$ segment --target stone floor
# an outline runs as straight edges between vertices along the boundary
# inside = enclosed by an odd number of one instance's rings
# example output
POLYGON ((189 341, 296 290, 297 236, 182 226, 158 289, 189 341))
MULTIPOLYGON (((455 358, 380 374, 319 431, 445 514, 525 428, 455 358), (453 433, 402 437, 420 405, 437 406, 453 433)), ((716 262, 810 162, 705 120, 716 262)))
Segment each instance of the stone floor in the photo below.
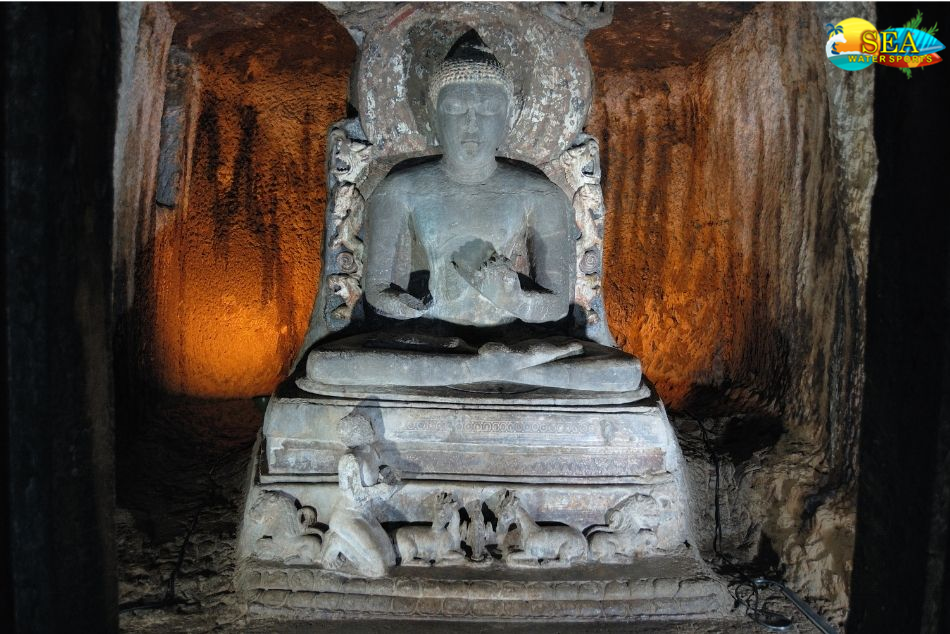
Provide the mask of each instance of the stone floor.
MULTIPOLYGON (((542 628, 548 634, 560 632, 729 632, 764 632, 769 630, 750 621, 739 608, 726 621, 642 622, 628 624, 574 623, 509 623, 414 621, 326 621, 318 623, 286 623, 249 620, 230 583, 234 572, 234 542, 243 484, 252 445, 262 417, 251 401, 206 402, 179 398, 161 400, 119 450, 119 501, 116 523, 119 562, 120 628, 126 632, 203 632, 212 631, 365 633, 411 631, 415 634, 442 632, 534 632, 542 628)), ((771 607, 797 620, 790 632, 817 631, 782 598, 771 595, 771 607)))

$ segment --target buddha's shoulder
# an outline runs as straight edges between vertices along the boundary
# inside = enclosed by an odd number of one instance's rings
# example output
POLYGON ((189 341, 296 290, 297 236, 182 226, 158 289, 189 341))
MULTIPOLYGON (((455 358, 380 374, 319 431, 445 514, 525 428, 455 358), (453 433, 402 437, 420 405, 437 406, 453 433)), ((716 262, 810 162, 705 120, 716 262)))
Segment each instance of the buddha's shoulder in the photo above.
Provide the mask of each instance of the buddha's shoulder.
POLYGON ((500 162, 494 178, 513 190, 536 195, 555 195, 564 196, 562 190, 541 172, 533 169, 515 164, 500 162))
MULTIPOLYGON (((395 170, 385 177, 375 190, 373 196, 405 198, 420 194, 438 193, 450 188, 458 188, 458 184, 452 182, 437 160, 395 170)), ((505 162, 499 162, 497 169, 488 182, 498 190, 510 193, 534 196, 564 196, 562 190, 539 171, 526 167, 505 162)))

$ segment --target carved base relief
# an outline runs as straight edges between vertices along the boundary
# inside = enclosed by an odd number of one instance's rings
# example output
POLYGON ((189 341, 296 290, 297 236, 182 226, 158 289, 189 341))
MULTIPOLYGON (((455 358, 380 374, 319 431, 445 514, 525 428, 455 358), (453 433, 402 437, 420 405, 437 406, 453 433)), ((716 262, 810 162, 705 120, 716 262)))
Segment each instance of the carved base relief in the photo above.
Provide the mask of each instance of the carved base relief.
POLYGON ((313 507, 303 506, 294 498, 282 492, 273 490, 258 490, 248 504, 241 531, 240 550, 262 560, 296 564, 316 564, 320 562, 324 533, 317 528, 317 513, 313 507))
POLYGON ((238 573, 239 584, 245 589, 251 615, 298 619, 373 617, 508 620, 614 620, 722 618, 732 604, 724 584, 691 557, 642 559, 626 567, 589 565, 580 569, 550 568, 532 569, 488 568, 465 569, 438 567, 420 568, 396 568, 390 576, 377 579, 363 579, 317 568, 277 566, 252 561, 244 563, 238 573))
POLYGON ((341 483, 291 483, 253 486, 260 501, 250 506, 240 540, 243 556, 265 560, 314 565, 368 577, 383 576, 394 566, 430 565, 476 567, 489 563, 496 567, 562 567, 592 564, 624 564, 642 558, 687 554, 687 526, 682 501, 674 502, 678 487, 670 480, 649 485, 620 485, 591 487, 524 484, 516 488, 482 483, 431 481, 405 481, 392 485, 380 482, 372 486, 353 485, 353 474, 361 469, 350 452, 341 459, 341 483), (329 530, 317 530, 317 514, 328 517, 329 530), (255 521, 258 517, 270 518, 265 525, 255 521))

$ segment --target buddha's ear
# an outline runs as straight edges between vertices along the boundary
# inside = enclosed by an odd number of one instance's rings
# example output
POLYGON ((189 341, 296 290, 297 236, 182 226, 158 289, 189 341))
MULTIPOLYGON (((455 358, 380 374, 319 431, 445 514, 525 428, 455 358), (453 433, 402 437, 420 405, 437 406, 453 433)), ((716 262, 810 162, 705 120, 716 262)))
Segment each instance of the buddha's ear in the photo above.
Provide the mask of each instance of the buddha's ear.
POLYGON ((437 102, 438 96, 435 103, 428 99, 429 107, 429 129, 427 141, 431 147, 440 147, 439 136, 441 135, 441 131, 439 127, 439 120, 437 110, 437 102))
POLYGON ((523 108, 523 102, 520 96, 513 92, 508 99, 507 126, 505 140, 506 141, 502 144, 507 143, 507 139, 515 128, 523 108))

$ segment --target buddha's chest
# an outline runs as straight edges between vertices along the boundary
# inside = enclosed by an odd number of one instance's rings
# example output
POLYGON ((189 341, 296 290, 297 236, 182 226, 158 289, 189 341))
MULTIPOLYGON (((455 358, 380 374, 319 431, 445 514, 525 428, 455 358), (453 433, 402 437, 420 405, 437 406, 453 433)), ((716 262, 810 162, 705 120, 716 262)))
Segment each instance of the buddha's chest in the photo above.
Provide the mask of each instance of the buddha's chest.
POLYGON ((415 235, 430 257, 448 257, 461 246, 475 240, 481 240, 490 244, 498 251, 503 253, 524 242, 528 221, 528 204, 523 196, 486 191, 474 195, 468 191, 445 192, 439 196, 428 196, 419 198, 412 208, 412 222, 415 235))

